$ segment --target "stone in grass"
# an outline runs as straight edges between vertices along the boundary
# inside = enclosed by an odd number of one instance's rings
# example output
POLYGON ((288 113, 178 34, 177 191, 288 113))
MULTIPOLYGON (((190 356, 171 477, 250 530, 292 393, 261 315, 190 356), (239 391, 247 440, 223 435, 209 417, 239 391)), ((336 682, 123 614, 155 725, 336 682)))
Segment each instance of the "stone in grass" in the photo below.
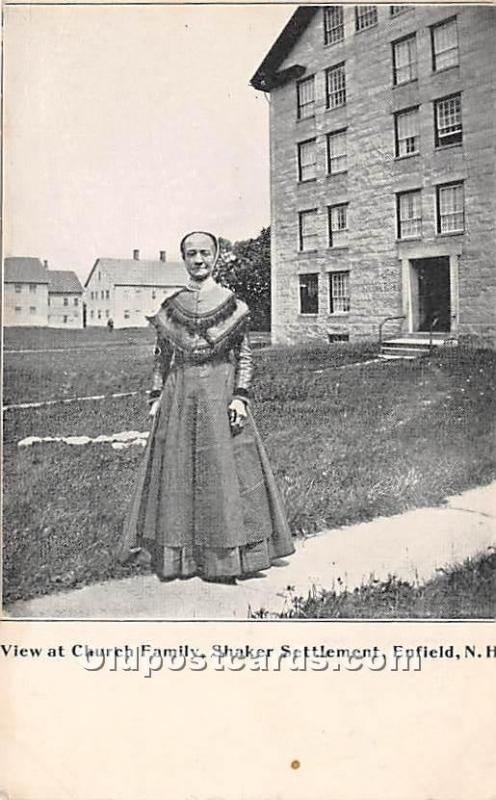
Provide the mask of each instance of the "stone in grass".
POLYGON ((82 435, 83 436, 71 436, 65 437, 61 440, 70 445, 83 445, 87 444, 91 441, 90 437, 82 435))
POLYGON ((113 442, 111 445, 112 449, 119 450, 125 449, 131 446, 135 446, 136 445, 144 447, 146 446, 146 440, 142 439, 135 439, 128 442, 113 442))
POLYGON ((147 438, 149 432, 129 431, 122 431, 124 432, 117 433, 112 436, 113 441, 117 441, 124 442, 143 438, 147 438))
POLYGON ((31 436, 25 438, 20 441, 19 440, 18 446, 21 447, 25 447, 33 445, 35 443, 41 442, 43 440, 39 437, 35 436, 31 436))
POLYGON ((75 585, 77 581, 77 577, 74 571, 72 570, 62 574, 56 575, 52 578, 52 582, 65 587, 69 587, 75 585))

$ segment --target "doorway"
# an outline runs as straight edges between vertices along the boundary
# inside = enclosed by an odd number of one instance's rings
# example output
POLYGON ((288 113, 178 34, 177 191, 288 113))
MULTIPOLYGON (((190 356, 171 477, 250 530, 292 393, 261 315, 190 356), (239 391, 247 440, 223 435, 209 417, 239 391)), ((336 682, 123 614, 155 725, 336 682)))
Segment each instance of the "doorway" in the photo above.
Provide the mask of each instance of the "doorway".
POLYGON ((412 277, 414 285, 412 295, 416 300, 416 307, 414 315, 414 330, 421 332, 435 331, 433 332, 450 332, 451 313, 450 260, 448 256, 417 259, 412 260, 413 273, 412 277))

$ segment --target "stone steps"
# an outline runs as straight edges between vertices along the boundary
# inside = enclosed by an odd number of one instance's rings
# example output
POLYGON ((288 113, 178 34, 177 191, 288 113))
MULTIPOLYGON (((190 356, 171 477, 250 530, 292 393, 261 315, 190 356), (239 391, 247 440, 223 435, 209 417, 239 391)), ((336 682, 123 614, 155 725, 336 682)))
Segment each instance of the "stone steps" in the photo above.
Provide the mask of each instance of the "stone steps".
POLYGON ((413 355, 401 354, 396 354, 384 352, 380 352, 378 355, 378 358, 384 360, 414 360, 418 358, 418 354, 413 355))
POLYGON ((445 345, 447 341, 452 339, 449 334, 443 333, 433 333, 432 336, 428 333, 420 332, 415 332, 392 338, 384 341, 381 345, 381 349, 379 357, 388 360, 404 359, 411 360, 430 353, 430 345, 432 342, 432 347, 441 347, 445 345))

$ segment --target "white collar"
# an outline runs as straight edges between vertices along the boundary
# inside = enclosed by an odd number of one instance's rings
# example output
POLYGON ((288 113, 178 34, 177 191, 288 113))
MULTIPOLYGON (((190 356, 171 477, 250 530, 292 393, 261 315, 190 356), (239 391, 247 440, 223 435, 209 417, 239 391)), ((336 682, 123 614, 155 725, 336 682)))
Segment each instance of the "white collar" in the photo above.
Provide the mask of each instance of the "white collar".
POLYGON ((190 279, 188 283, 185 288, 189 291, 196 292, 202 292, 213 288, 218 285, 211 275, 201 282, 196 282, 190 279))

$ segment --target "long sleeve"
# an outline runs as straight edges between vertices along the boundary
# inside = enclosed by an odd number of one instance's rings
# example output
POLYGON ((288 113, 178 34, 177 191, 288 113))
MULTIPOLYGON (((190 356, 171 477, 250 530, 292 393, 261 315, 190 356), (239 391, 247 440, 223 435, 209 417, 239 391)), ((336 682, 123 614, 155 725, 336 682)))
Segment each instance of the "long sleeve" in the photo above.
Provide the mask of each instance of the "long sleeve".
POLYGON ((154 358, 152 376, 152 386, 150 392, 150 402, 160 396, 171 362, 173 351, 171 346, 166 342, 157 337, 154 349, 154 358))
POLYGON ((251 384, 253 372, 253 358, 248 334, 246 333, 240 343, 236 346, 235 351, 236 365, 234 387, 233 397, 243 399, 246 403, 250 396, 251 384))

